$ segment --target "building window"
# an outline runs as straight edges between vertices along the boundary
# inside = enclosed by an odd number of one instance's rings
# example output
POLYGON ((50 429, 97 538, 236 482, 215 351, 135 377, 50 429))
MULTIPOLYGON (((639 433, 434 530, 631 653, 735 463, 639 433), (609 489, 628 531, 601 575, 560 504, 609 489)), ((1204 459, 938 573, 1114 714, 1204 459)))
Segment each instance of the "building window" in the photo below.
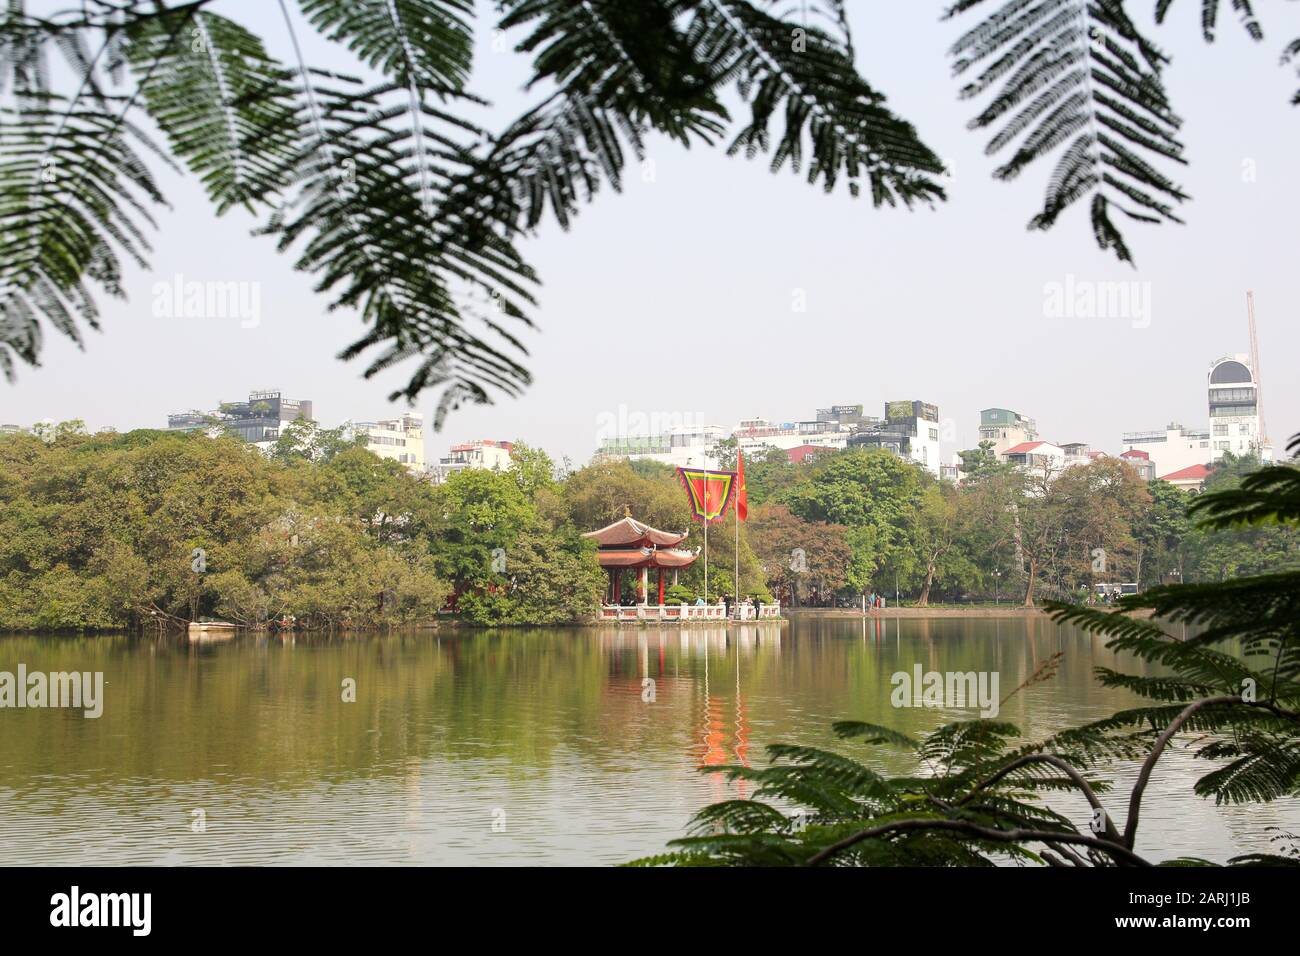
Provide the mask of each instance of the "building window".
POLYGON ((929 431, 930 440, 938 442, 939 438, 939 434, 938 429, 931 428, 929 431))
POLYGON ((1214 444, 1215 449, 1220 450, 1228 450, 1231 446, 1231 441, 1216 441, 1214 444))
POLYGON ((1224 423, 1217 423, 1213 425, 1214 431, 1214 435, 1219 436, 1226 436, 1228 433, 1228 426, 1224 423))

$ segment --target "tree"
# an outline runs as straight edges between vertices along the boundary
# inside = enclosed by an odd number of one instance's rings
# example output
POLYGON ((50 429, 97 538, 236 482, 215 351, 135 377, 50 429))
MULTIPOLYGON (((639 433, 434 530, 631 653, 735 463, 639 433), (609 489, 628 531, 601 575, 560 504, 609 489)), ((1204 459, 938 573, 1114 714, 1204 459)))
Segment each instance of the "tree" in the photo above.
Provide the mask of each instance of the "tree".
POLYGON ((654 462, 637 462, 615 461, 592 464, 571 474, 564 483, 563 494, 573 525, 583 531, 595 530, 620 519, 628 512, 639 521, 666 531, 687 531, 693 527, 684 491, 671 468, 654 462))
POLYGON ((791 462, 785 450, 772 446, 765 446, 745 456, 745 475, 749 501, 756 506, 775 499, 783 492, 798 482, 800 478, 800 468, 791 462))
POLYGON ((913 526, 911 537, 924 578, 915 606, 928 607, 931 589, 937 575, 955 566, 960 555, 960 543, 965 530, 965 513, 960 494, 948 481, 929 485, 924 489, 913 526))
POLYGON ((1117 458, 1100 458, 1086 464, 1067 468, 1056 481, 1056 490, 1062 497, 1066 511, 1062 545, 1064 552, 1059 562, 1065 578, 1064 589, 1072 592, 1083 586, 1090 588, 1099 574, 1103 580, 1139 581, 1145 552, 1139 532, 1152 501, 1145 483, 1131 466, 1117 458))
POLYGON ((565 624, 589 620, 597 610, 606 584, 605 574, 595 559, 595 546, 570 530, 557 534, 535 526, 522 532, 515 538, 499 566, 500 582, 476 590, 460 599, 458 609, 468 623, 488 626, 565 624))
POLYGON ((213 614, 258 628, 292 615, 305 627, 375 627, 431 620, 451 589, 435 572, 431 546, 437 531, 435 490, 361 448, 344 451, 327 462, 295 457, 288 465, 271 460, 243 442, 227 437, 152 431, 91 435, 67 429, 49 442, 23 434, 0 439, 0 627, 38 630, 119 628, 154 623, 178 625, 213 614))
POLYGON ((808 521, 823 521, 847 526, 853 557, 850 561, 855 589, 865 591, 872 579, 884 573, 892 584, 895 572, 904 576, 911 571, 913 556, 906 547, 909 526, 920 499, 922 487, 928 476, 921 468, 883 449, 845 451, 816 461, 801 481, 780 496, 794 514, 808 521))
POLYGON ((1194 532, 1193 523, 1187 514, 1188 496, 1170 483, 1159 479, 1148 482, 1147 490, 1151 498, 1151 505, 1138 531, 1138 539, 1148 558, 1144 564, 1144 571, 1138 580, 1139 586, 1163 584, 1166 574, 1174 573, 1178 581, 1182 581, 1186 572, 1186 553, 1194 532))
POLYGON ((846 527, 824 522, 810 522, 796 516, 785 506, 775 502, 755 507, 747 524, 755 551, 770 588, 777 593, 789 595, 787 603, 797 606, 811 593, 832 594, 846 586, 846 571, 851 560, 846 527))
POLYGON ((995 442, 988 440, 982 440, 975 449, 962 450, 958 453, 962 461, 961 470, 967 477, 967 481, 978 481, 997 468, 999 464, 995 451, 995 442))
POLYGON ((534 499, 543 492, 553 492, 555 488, 555 464, 546 452, 538 448, 534 448, 521 441, 515 441, 511 447, 511 461, 510 472, 525 497, 534 499))
POLYGON ((365 448, 367 441, 365 434, 350 435, 350 426, 346 425, 331 429, 322 428, 316 421, 308 419, 297 419, 284 427, 272 448, 270 456, 273 460, 288 463, 296 460, 317 461, 330 461, 341 452, 353 448, 365 448))

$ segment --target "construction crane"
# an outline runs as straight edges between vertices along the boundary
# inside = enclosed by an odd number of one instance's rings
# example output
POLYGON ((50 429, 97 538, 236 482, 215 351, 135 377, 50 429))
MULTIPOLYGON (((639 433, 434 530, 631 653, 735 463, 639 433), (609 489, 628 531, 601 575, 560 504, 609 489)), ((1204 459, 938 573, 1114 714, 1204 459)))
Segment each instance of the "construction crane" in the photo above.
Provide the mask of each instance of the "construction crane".
POLYGON ((1259 424, 1259 434, 1258 439, 1261 449, 1267 446, 1268 442, 1265 423, 1260 364, 1260 358, 1256 325, 1253 291, 1249 289, 1246 293, 1248 316, 1251 365, 1255 386, 1256 412, 1259 424))

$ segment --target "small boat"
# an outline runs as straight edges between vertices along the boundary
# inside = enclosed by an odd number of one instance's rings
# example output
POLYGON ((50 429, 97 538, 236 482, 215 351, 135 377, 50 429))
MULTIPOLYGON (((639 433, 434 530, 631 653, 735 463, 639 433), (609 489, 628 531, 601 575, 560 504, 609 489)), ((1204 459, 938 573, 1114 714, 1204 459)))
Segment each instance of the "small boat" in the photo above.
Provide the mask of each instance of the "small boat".
POLYGON ((237 625, 231 622, 219 621, 198 621, 189 623, 188 630, 189 640, 209 640, 228 639, 233 637, 237 625))

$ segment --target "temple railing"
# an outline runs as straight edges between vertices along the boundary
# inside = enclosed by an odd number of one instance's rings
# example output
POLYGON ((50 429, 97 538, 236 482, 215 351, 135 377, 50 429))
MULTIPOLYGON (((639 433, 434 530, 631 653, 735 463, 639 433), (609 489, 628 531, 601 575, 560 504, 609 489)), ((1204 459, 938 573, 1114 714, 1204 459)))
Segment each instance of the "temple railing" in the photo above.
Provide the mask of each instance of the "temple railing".
POLYGON ((640 605, 629 606, 611 605, 601 605, 600 620, 615 622, 662 621, 676 622, 700 620, 753 620, 776 619, 780 617, 780 603, 733 607, 729 619, 725 603, 704 605, 690 604, 640 605))

